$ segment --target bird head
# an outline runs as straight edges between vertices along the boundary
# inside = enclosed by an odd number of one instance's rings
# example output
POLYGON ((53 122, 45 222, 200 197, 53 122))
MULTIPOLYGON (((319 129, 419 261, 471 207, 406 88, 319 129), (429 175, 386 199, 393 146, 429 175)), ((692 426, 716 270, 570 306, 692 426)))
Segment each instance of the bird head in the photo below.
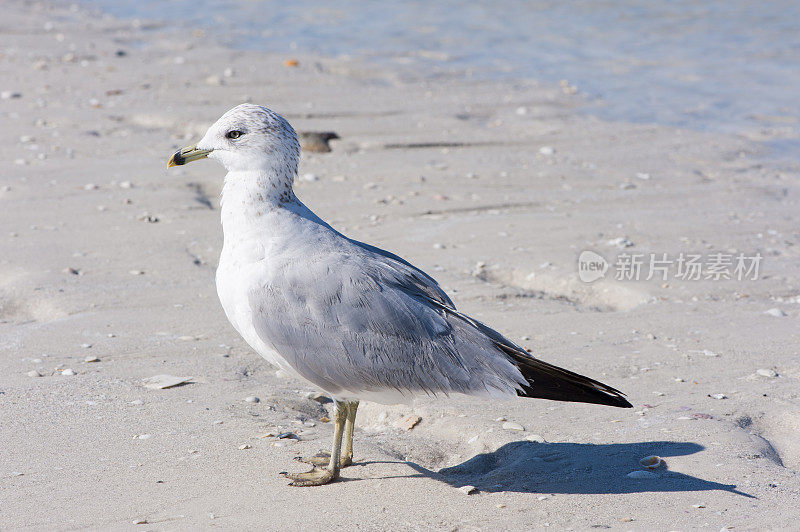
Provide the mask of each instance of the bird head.
POLYGON ((183 148, 172 155, 168 162, 168 167, 184 164, 207 157, 218 160, 229 172, 268 172, 292 180, 297 171, 300 153, 300 146, 294 129, 284 118, 267 108, 251 104, 241 104, 228 111, 209 128, 203 137, 197 144, 183 148))

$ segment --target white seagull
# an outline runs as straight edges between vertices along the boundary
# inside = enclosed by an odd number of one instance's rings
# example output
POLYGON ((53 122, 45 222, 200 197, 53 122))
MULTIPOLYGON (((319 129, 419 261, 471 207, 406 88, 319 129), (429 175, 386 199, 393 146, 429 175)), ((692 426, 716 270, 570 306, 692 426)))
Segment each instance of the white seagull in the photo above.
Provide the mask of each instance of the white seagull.
POLYGON ((283 117, 264 107, 243 103, 224 114, 196 145, 179 150, 168 160, 169 167, 208 157, 219 161, 227 171, 222 192, 221 213, 224 241, 216 277, 218 295, 229 321, 249 345, 269 362, 300 377, 330 394, 335 403, 333 451, 303 460, 314 465, 311 471, 287 475, 295 486, 319 486, 338 479, 340 468, 352 464, 354 420, 360 399, 392 404, 422 394, 463 394, 493 398, 528 397, 632 407, 617 389, 537 359, 496 331, 460 312, 432 277, 396 255, 342 235, 310 210, 292 191, 298 168, 300 148, 295 130, 283 117))

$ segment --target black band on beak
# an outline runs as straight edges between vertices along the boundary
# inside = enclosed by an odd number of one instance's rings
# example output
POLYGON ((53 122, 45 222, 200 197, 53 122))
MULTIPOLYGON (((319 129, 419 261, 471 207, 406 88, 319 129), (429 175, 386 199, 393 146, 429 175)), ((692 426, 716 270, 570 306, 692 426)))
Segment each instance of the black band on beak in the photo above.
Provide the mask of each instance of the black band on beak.
POLYGON ((183 150, 179 150, 172 156, 171 161, 174 165, 182 165, 186 164, 186 160, 183 156, 181 152, 183 150))
POLYGON ((195 145, 183 148, 172 155, 167 164, 167 168, 174 166, 183 165, 196 160, 205 158, 214 150, 202 149, 198 149, 195 145))

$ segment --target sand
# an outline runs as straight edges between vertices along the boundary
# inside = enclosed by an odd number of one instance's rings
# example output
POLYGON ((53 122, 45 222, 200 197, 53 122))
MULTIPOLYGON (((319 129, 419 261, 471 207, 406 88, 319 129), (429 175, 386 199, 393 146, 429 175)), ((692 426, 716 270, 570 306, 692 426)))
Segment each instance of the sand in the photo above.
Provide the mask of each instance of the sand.
POLYGON ((581 112, 586 98, 553 84, 531 81, 482 81, 455 74, 431 80, 415 76, 414 63, 382 67, 344 58, 275 55, 227 49, 201 33, 40 4, 5 3, 0 46, 0 384, 0 529, 437 529, 780 529, 800 524, 800 280, 797 166, 776 166, 748 139, 663 127, 603 121, 581 112), (264 104, 286 116, 299 131, 336 131, 331 153, 304 153, 296 192, 315 212, 352 237, 392 250, 436 276, 461 309, 498 328, 546 360, 601 380, 627 393, 634 410, 528 400, 493 402, 461 397, 422 399, 411 405, 363 404, 357 423, 354 466, 343 471, 343 481, 320 488, 290 488, 278 472, 304 468, 292 458, 329 446, 328 410, 309 385, 282 376, 248 348, 227 322, 217 300, 213 277, 221 242, 218 201, 224 170, 209 161, 167 171, 166 160, 177 147, 193 143, 218 116, 243 100, 264 104), (762 254, 758 280, 614 280, 613 266, 606 278, 587 285, 578 279, 576 257, 588 248, 611 260, 620 253, 762 254), (156 375, 191 377, 188 383, 165 389, 150 389, 143 380, 156 375), (649 455, 663 456, 664 466, 647 472, 639 460, 649 455), (410 431, 401 422, 409 415, 421 418, 410 431))

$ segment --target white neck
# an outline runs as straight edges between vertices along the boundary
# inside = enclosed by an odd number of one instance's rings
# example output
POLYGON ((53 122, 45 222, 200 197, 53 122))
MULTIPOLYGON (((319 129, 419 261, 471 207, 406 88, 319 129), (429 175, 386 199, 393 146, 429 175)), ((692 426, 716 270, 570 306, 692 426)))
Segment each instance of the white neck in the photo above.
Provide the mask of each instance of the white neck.
POLYGON ((231 171, 226 175, 221 198, 221 220, 226 244, 238 238, 255 233, 264 236, 271 234, 275 228, 270 228, 271 221, 275 220, 274 214, 286 209, 295 210, 299 201, 294 194, 290 182, 278 179, 268 171, 231 171))
POLYGON ((221 218, 226 240, 235 233, 255 231, 263 236, 269 235, 278 227, 273 225, 280 219, 286 221, 286 217, 274 215, 291 213, 293 219, 302 220, 331 230, 330 226, 304 205, 294 194, 290 179, 277 179, 272 172, 261 170, 259 171, 235 171, 227 173, 222 191, 221 208, 221 218))
POLYGON ((226 176, 222 191, 221 206, 223 219, 245 217, 252 220, 263 216, 272 210, 289 205, 298 201, 292 189, 292 182, 284 176, 277 177, 271 171, 231 171, 226 176))

